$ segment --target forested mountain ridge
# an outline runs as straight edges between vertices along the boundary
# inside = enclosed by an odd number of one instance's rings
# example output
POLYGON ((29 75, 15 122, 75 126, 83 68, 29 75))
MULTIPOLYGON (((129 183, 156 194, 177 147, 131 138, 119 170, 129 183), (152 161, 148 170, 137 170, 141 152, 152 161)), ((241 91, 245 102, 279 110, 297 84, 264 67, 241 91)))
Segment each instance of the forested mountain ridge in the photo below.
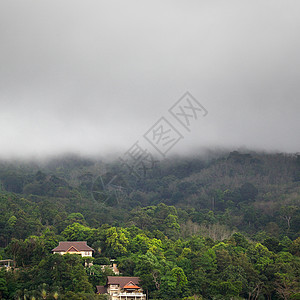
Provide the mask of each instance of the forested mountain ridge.
MULTIPOLYGON (((299 218, 298 214, 300 187, 300 155, 244 153, 235 151, 216 159, 210 160, 204 160, 200 158, 179 158, 163 161, 147 173, 145 178, 134 180, 127 175, 121 165, 117 161, 111 164, 73 156, 56 159, 43 164, 1 162, 0 167, 0 175, 2 196, 11 199, 2 209, 3 220, 10 218, 22 210, 22 213, 34 214, 34 222, 39 221, 41 226, 57 225, 60 219, 64 220, 69 213, 82 213, 89 225, 95 226, 101 224, 127 225, 129 221, 134 223, 134 215, 145 207, 162 203, 175 206, 182 212, 180 218, 182 223, 188 220, 201 224, 206 221, 209 210, 215 222, 220 222, 233 228, 253 234, 273 226, 272 234, 283 234, 287 228, 291 237, 299 232, 299 218), (125 188, 121 195, 108 191, 104 186, 116 173, 118 177, 113 183, 125 188), (276 224, 267 225, 271 222, 276 224)), ((20 233, 18 237, 25 238, 20 233)))
POLYGON ((234 151, 212 159, 178 157, 158 162, 140 178, 135 178, 117 161, 107 163, 103 161, 71 156, 66 156, 41 163, 0 161, 0 257, 15 259, 19 270, 16 274, 1 274, 0 279, 0 292, 2 277, 8 287, 1 292, 4 299, 22 297, 27 293, 27 297, 40 295, 38 291, 42 289, 47 291, 49 300, 56 291, 62 299, 93 299, 94 286, 100 283, 104 284, 107 273, 100 272, 97 266, 111 258, 117 259, 122 273, 142 277, 144 289, 148 291, 150 298, 179 299, 194 295, 208 299, 298 299, 299 245, 300 155, 241 153, 234 151), (62 240, 86 240, 96 251, 93 270, 84 269, 81 260, 66 258, 52 258, 51 251, 62 240), (66 275, 72 282, 76 276, 78 285, 74 286, 61 279, 54 280, 50 275, 51 265, 59 262, 62 266, 71 263, 77 271, 71 268, 66 275))

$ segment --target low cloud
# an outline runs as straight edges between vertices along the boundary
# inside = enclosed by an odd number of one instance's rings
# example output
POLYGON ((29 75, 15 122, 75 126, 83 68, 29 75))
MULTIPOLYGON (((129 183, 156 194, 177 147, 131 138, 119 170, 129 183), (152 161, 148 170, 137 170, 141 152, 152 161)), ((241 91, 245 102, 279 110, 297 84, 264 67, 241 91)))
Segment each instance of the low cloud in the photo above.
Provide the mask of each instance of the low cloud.
MULTIPOLYGON (((297 13, 300 8, 300 3, 293 1, 262 1, 258 3, 235 1, 150 1, 60 1, 56 0, 36 1, 5 1, 0 2, 0 129, 0 156, 40 156, 71 152, 93 155, 125 151, 137 140, 162 116, 169 117, 168 109, 188 90, 208 111, 208 115, 194 124, 191 132, 181 131, 185 138, 173 148, 169 153, 186 153, 200 148, 229 147, 296 152, 300 149, 299 128, 300 95, 299 86, 300 71, 299 38, 300 21, 297 13)), ((173 120, 179 131, 183 129, 173 120)))

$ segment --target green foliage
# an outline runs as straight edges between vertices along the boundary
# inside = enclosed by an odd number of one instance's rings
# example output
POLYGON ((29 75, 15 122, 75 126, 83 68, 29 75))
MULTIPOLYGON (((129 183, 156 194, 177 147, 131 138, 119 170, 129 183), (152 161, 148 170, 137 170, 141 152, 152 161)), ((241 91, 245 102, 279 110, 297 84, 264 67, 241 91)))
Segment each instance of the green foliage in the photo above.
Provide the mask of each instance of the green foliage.
MULTIPOLYGON (((119 268, 124 275, 131 276, 139 276, 143 287, 150 297, 164 299, 182 299, 194 295, 198 297, 222 299, 237 299, 242 297, 265 295, 287 295, 291 298, 299 293, 297 280, 300 267, 300 261, 298 257, 287 251, 273 252, 261 243, 253 243, 240 234, 235 234, 226 241, 214 243, 196 235, 188 240, 160 240, 148 237, 149 232, 134 231, 129 228, 109 227, 105 229, 104 244, 108 243, 113 247, 105 249, 107 253, 115 251, 119 268), (117 245, 125 236, 128 243, 127 252, 120 251, 121 247, 117 245), (114 237, 115 248, 111 245, 110 238, 114 237), (151 250, 154 246, 160 251, 151 250)), ((55 240, 55 235, 50 231, 46 231, 39 237, 32 237, 23 241, 13 240, 8 248, 22 250, 16 254, 17 262, 21 265, 17 272, 2 272, 0 278, 1 288, 6 295, 31 295, 36 297, 52 295, 57 291, 62 299, 69 297, 76 299, 94 299, 93 291, 95 286, 105 284, 107 275, 112 275, 112 271, 108 269, 103 270, 101 266, 97 264, 84 268, 84 259, 77 255, 71 255, 45 254, 39 251, 40 242, 55 240), (27 266, 23 270, 22 265, 27 266)), ((286 244, 289 249, 298 241, 288 242, 284 239, 277 244, 286 244)), ((96 259, 100 263, 109 264, 108 258, 102 256, 96 259)))
POLYGON ((73 241, 80 241, 85 240, 83 241, 88 241, 92 240, 94 233, 95 235, 95 230, 81 224, 77 223, 73 223, 72 225, 67 226, 61 234, 66 240, 73 241))
POLYGON ((46 283, 50 286, 58 286, 62 288, 67 291, 80 292, 90 292, 94 289, 88 280, 88 276, 83 265, 83 262, 81 257, 77 255, 73 255, 67 254, 65 255, 53 254, 42 260, 36 268, 37 275, 36 282, 38 284, 46 283))
POLYGON ((108 265, 110 264, 110 260, 106 257, 97 257, 99 258, 95 258, 93 262, 93 264, 100 265, 108 265))
MULTIPOLYGON (((97 265, 93 265, 91 266, 86 268, 86 271, 88 275, 89 279, 89 281, 92 285, 94 287, 97 285, 105 285, 106 283, 106 276, 109 274, 105 274, 105 272, 103 271, 101 266, 97 265)), ((112 270, 111 273, 109 275, 113 275, 113 274, 112 270)))
POLYGON ((7 280, 6 282, 5 272, 4 274, 5 270, 3 269, 1 270, 0 271, 0 299, 6 299, 6 298, 8 295, 7 280))
POLYGON ((106 230, 106 253, 110 255, 112 257, 121 256, 127 253, 127 247, 129 243, 129 241, 127 237, 128 236, 128 232, 124 229, 117 229, 116 227, 112 227, 106 230))
POLYGON ((300 218, 299 213, 299 156, 276 154, 241 153, 234 151, 227 156, 205 161, 198 158, 182 159, 172 159, 161 162, 159 169, 148 170, 145 180, 135 181, 127 176, 119 163, 107 164, 76 157, 53 160, 43 165, 0 162, 0 253, 2 258, 13 258, 16 262, 16 271, 0 271, 0 298, 9 299, 101 299, 106 296, 95 296, 95 285, 103 285, 112 271, 108 268, 103 269, 100 265, 110 265, 110 259, 114 258, 123 276, 139 276, 143 287, 150 299, 296 299, 299 295, 300 218), (115 173, 120 174, 128 192, 127 197, 115 199, 108 205, 92 195, 93 188, 99 188, 97 179, 104 165, 111 175, 115 173), (52 255, 51 250, 62 240, 84 240, 95 249, 94 265, 86 267, 83 259, 75 255, 52 255))

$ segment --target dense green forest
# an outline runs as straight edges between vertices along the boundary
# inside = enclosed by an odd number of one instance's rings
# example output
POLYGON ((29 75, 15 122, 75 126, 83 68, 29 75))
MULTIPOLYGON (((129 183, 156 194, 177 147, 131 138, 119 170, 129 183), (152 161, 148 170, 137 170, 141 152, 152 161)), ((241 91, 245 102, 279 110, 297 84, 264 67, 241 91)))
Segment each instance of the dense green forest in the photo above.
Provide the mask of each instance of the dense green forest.
POLYGON ((110 162, 70 155, 43 161, 0 161, 0 259, 13 258, 17 264, 12 271, 0 270, 0 299, 106 299, 95 295, 95 286, 106 282, 106 275, 112 275, 109 269, 102 271, 100 265, 108 264, 111 259, 115 259, 122 275, 141 277, 143 288, 151 299, 300 299, 299 273, 300 269, 300 216, 299 212, 300 192, 300 155, 293 154, 243 153, 235 151, 207 157, 176 157, 153 163, 151 167, 143 169, 140 177, 135 176, 118 160, 110 162), (94 250, 93 266, 85 267, 85 260, 75 255, 52 255, 51 250, 64 240, 75 241, 86 241, 94 250))

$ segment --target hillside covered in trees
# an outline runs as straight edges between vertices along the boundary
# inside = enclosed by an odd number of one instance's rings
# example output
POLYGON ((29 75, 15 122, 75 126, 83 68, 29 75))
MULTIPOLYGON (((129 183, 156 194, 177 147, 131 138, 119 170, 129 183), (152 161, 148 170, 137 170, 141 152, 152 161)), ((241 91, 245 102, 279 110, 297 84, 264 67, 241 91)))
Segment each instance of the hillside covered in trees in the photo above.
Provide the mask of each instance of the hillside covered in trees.
POLYGON ((100 265, 108 264, 110 259, 115 259, 122 274, 141 277, 143 287, 150 299, 299 299, 300 240, 299 236, 300 220, 299 210, 300 194, 300 155, 254 153, 241 153, 234 151, 209 158, 195 157, 176 157, 159 162, 155 161, 150 168, 144 168, 140 177, 135 176, 118 160, 111 162, 74 156, 65 156, 41 162, 0 161, 0 259, 11 258, 16 262, 16 270, 9 272, 2 270, 0 274, 0 298, 11 299, 96 299, 95 285, 105 284, 106 276, 111 275, 110 270, 102 271, 100 265), (51 250, 62 240, 78 241, 83 240, 96 250, 91 267, 85 268, 84 261, 80 257, 69 255, 52 255, 51 250))

